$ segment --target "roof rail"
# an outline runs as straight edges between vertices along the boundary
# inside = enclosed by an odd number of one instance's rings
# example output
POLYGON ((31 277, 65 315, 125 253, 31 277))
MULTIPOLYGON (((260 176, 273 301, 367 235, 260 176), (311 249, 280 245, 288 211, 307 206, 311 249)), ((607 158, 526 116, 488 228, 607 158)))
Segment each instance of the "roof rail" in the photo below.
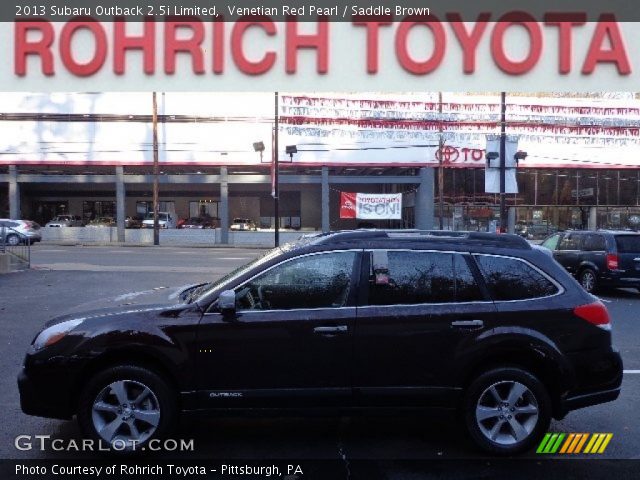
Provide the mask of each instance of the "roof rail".
POLYGON ((484 232, 435 230, 404 229, 360 229, 356 230, 334 231, 318 237, 315 243, 320 244, 328 244, 342 242, 350 242, 359 240, 393 238, 396 239, 407 239, 440 240, 444 241, 448 240, 461 239, 467 240, 479 243, 486 243, 496 246, 525 249, 532 249, 530 243, 525 239, 517 235, 511 234, 499 234, 484 232))

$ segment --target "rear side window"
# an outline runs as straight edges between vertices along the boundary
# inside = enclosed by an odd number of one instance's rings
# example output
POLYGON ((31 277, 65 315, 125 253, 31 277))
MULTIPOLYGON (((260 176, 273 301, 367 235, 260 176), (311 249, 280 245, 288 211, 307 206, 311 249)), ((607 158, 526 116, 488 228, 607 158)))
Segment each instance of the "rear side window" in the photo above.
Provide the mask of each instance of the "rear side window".
POLYGON ((443 303, 482 300, 482 295, 473 275, 464 258, 458 254, 434 252, 404 251, 388 251, 387 256, 388 273, 383 276, 384 282, 376 281, 376 275, 372 275, 369 292, 369 305, 389 305, 443 303))
POLYGON ((618 235, 615 237, 616 241, 617 249, 619 253, 640 253, 640 235, 618 235))
POLYGON ((475 257, 479 265, 491 294, 494 300, 498 301, 519 300, 538 298, 552 295, 558 292, 558 288, 548 279, 539 272, 523 261, 513 258, 484 255, 476 255, 475 257))
POLYGON ((603 251, 606 249, 606 245, 604 236, 596 234, 591 234, 586 236, 584 243, 584 250, 589 251, 603 251))

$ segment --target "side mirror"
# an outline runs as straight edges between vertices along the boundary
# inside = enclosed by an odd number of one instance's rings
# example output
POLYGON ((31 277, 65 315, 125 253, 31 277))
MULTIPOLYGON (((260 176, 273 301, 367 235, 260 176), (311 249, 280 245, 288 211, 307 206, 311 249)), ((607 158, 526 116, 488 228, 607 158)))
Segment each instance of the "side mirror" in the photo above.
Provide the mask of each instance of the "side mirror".
POLYGON ((223 315, 234 315, 236 310, 236 296, 234 290, 226 290, 221 292, 218 298, 218 307, 220 311, 223 315))

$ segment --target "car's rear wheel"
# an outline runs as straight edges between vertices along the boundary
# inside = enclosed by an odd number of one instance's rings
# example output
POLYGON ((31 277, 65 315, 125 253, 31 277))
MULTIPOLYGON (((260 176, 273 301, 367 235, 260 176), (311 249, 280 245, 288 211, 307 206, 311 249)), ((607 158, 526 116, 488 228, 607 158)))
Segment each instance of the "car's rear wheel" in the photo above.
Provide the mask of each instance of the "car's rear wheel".
POLYGON ((81 393, 78 408, 78 421, 83 433, 105 447, 110 446, 114 451, 127 452, 143 449, 151 440, 163 437, 169 432, 175 423, 177 412, 176 394, 166 381, 158 374, 143 367, 128 365, 121 365, 104 370, 93 377, 81 393))
POLYGON ((579 282, 586 291, 590 293, 594 293, 597 288, 597 278, 596 274, 593 270, 589 268, 584 268, 580 273, 578 277, 579 282))
POLYGON ((551 403, 544 385, 532 374, 519 368, 510 367, 493 369, 477 377, 467 389, 464 405, 465 425, 473 441, 482 449, 490 453, 506 455, 521 453, 534 447, 548 428, 551 416, 551 403))

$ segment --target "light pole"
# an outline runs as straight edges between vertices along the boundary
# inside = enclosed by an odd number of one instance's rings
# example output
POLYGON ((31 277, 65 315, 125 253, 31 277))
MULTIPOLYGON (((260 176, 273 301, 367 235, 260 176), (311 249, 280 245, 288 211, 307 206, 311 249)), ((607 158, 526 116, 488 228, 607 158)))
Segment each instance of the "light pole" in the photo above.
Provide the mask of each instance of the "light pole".
POLYGON ((278 148, 279 134, 279 95, 277 91, 275 93, 274 118, 273 149, 272 170, 272 195, 274 199, 274 216, 275 220, 274 237, 274 241, 275 247, 279 247, 279 167, 279 152, 278 148))
POLYGON ((157 96, 154 90, 152 97, 152 121, 153 143, 153 173, 154 177, 153 186, 153 206, 154 220, 153 227, 154 231, 153 238, 154 245, 159 245, 159 220, 158 216, 159 210, 159 164, 158 153, 157 108, 157 96))
POLYGON ((506 139, 506 93, 501 91, 501 115, 500 126, 501 130, 500 137, 500 194, 500 231, 505 234, 507 230, 506 226, 507 222, 506 199, 505 191, 506 191, 506 139))
POLYGON ((444 182, 443 153, 444 147, 442 115, 443 109, 442 100, 442 92, 438 92, 439 104, 439 123, 438 121, 439 129, 439 145, 438 150, 439 154, 438 163, 439 163, 438 180, 439 213, 439 229, 444 230, 444 223, 443 219, 444 213, 444 182))

